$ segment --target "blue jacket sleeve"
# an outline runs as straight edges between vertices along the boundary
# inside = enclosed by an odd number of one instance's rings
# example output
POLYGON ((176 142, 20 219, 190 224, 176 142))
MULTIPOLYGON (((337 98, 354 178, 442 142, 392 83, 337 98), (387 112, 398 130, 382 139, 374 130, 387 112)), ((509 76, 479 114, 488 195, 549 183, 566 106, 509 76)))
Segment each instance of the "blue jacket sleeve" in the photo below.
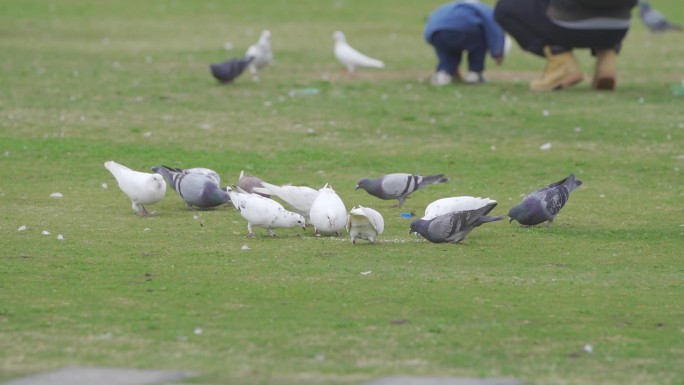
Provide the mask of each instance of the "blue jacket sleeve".
POLYGON ((501 26, 494 20, 494 13, 492 9, 486 5, 482 5, 477 8, 480 15, 483 21, 483 25, 488 49, 490 51, 490 55, 494 58, 504 56, 504 32, 501 26))

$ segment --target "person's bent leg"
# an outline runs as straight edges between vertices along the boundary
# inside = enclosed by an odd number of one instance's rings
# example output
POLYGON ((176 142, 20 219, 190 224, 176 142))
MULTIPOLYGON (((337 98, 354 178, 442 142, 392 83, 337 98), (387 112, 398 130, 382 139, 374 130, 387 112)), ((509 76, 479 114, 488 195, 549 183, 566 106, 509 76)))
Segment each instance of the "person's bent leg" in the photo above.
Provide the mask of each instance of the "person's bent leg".
POLYGON ((465 42, 467 40, 466 48, 468 55, 468 73, 464 76, 464 80, 468 83, 481 83, 486 82, 483 73, 485 66, 485 61, 487 50, 485 37, 483 33, 478 33, 470 32, 466 34, 465 42))
POLYGON ((522 49, 538 56, 544 57, 544 46, 551 44, 558 44, 553 40, 553 35, 551 32, 554 26, 547 17, 545 11, 549 0, 499 0, 496 5, 494 11, 495 20, 516 40, 522 49))
POLYGON ((546 46, 544 50, 547 60, 547 64, 541 76, 530 83, 530 89, 534 91, 550 91, 559 89, 576 84, 582 80, 583 76, 578 63, 571 50, 567 50, 565 47, 546 46))

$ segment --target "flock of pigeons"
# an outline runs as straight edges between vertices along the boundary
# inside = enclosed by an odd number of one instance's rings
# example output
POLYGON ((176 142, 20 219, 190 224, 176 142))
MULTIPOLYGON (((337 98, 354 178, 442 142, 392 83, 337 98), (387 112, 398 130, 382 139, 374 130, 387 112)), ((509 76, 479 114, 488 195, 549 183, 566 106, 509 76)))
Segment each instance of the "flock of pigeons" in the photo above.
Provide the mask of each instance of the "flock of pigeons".
MULTIPOLYGON (((254 227, 264 227, 270 236, 275 236, 273 228, 284 228, 314 226, 314 235, 331 234, 339 236, 342 229, 346 228, 354 244, 360 239, 375 243, 378 235, 384 233, 384 219, 379 212, 369 207, 355 206, 348 212, 342 200, 329 184, 317 190, 306 186, 276 185, 265 182, 259 178, 241 173, 237 185, 221 188, 220 176, 215 171, 205 168, 178 169, 165 166, 153 167, 152 173, 136 171, 113 161, 108 161, 103 164, 114 176, 120 189, 128 196, 132 203, 132 209, 141 216, 152 216, 145 206, 160 202, 165 196, 168 183, 190 209, 206 209, 230 203, 247 222, 248 236, 254 236, 254 227), (270 197, 276 197, 290 207, 292 211, 287 210, 283 205, 270 197)), ((468 196, 441 198, 428 205, 422 218, 413 220, 410 225, 410 233, 415 233, 434 243, 459 243, 474 229, 482 224, 502 220, 504 216, 487 216, 498 203, 493 199, 468 196)), ((549 226, 569 198, 570 193, 583 183, 571 173, 568 177, 526 195, 521 203, 511 208, 508 214, 509 222, 515 220, 524 226, 533 226, 548 222, 549 226)), ((362 178, 357 182, 356 189, 361 189, 378 198, 385 200, 397 200, 397 207, 401 206, 409 195, 424 187, 449 181, 443 174, 426 176, 406 173, 392 173, 376 178, 362 178)))
MULTIPOLYGON (((213 76, 219 81, 223 83, 229 83, 239 76, 240 76, 248 67, 254 79, 258 79, 258 71, 269 65, 273 62, 273 55, 270 42, 271 34, 270 30, 263 30, 257 43, 249 47, 245 53, 244 57, 239 57, 220 63, 210 65, 210 69, 213 76)), ((340 31, 333 32, 334 48, 334 54, 337 59, 347 70, 350 74, 354 72, 357 67, 363 67, 384 68, 384 63, 378 59, 372 58, 362 53, 355 49, 347 43, 344 33, 340 31)))
MULTIPOLYGON (((223 83, 230 83, 244 72, 248 68, 254 79, 258 81, 258 71, 269 65, 273 62, 273 54, 270 39, 272 33, 268 30, 263 30, 257 43, 250 46, 243 57, 234 58, 224 62, 210 65, 211 74, 219 81, 223 83)), ((335 57, 347 70, 351 75, 357 67, 363 67, 384 68, 384 63, 378 59, 372 58, 358 51, 348 44, 344 33, 336 30, 333 34, 335 57)), ((682 30, 681 26, 671 23, 658 11, 652 7, 647 0, 639 0, 639 14, 643 23, 651 32, 658 33, 670 30, 682 30)))

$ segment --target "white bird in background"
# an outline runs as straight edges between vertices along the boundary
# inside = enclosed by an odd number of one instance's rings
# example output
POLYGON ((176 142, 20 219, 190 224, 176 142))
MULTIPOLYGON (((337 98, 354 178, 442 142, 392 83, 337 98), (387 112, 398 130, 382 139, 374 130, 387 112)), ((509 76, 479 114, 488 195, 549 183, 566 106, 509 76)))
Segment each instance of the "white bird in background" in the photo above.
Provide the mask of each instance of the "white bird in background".
POLYGON ((164 179, 160 174, 154 173, 146 173, 132 170, 129 168, 113 161, 108 161, 104 163, 105 168, 110 171, 117 181, 119 188, 128 196, 132 203, 132 208, 138 215, 145 216, 150 216, 156 213, 149 213, 144 206, 147 205, 152 205, 159 202, 164 198, 166 191, 166 183, 164 179))
POLYGON ((359 205, 354 207, 349 213, 347 219, 346 228, 350 235, 353 244, 355 244, 357 239, 365 239, 374 244, 377 236, 383 233, 384 229, 384 219, 380 213, 373 209, 365 207, 359 205))
POLYGON ((315 229, 315 234, 335 234, 339 236, 339 231, 345 227, 347 214, 346 208, 342 200, 327 183, 323 188, 319 189, 319 194, 311 206, 310 217, 311 222, 315 229))
POLYGON ((279 203, 269 198, 266 198, 260 195, 236 191, 227 186, 226 190, 233 205, 244 219, 248 220, 248 236, 254 237, 253 227, 256 226, 267 229, 269 235, 273 237, 277 235, 271 230, 274 228, 288 228, 298 226, 306 230, 304 217, 299 214, 288 211, 279 203))
POLYGON ((266 182, 262 182, 262 187, 255 187, 252 192, 263 194, 269 194, 277 197, 286 203, 296 212, 302 215, 310 222, 310 214, 313 203, 319 194, 319 191, 306 186, 296 186, 288 185, 278 186, 266 182))
POLYGON ((428 205, 425 210, 425 215, 420 219, 427 220, 432 219, 438 216, 454 212, 475 210, 493 203, 497 203, 497 201, 489 198, 485 198, 468 196, 460 196, 456 197, 450 197, 437 200, 428 205))
POLYGON ((248 48, 245 54, 246 57, 254 57, 254 60, 249 65, 249 70, 253 77, 257 77, 257 71, 273 63, 273 55, 270 41, 271 33, 269 30, 263 30, 257 43, 248 48))
POLYGON ((340 31, 333 32, 333 38, 335 42, 334 51, 335 56, 340 63, 346 68, 349 73, 353 73, 357 67, 363 67, 384 68, 384 63, 380 60, 369 57, 358 51, 349 45, 346 40, 344 33, 340 31))

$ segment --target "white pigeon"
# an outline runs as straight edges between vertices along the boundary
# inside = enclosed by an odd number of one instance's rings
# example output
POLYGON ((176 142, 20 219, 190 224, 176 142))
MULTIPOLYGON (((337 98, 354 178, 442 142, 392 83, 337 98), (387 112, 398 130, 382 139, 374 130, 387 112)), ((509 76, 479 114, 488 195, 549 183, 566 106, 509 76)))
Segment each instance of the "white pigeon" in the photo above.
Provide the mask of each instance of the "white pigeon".
POLYGON ((257 76, 257 71, 273 63, 273 55, 270 41, 271 33, 269 30, 263 30, 257 43, 250 46, 247 50, 245 54, 246 57, 254 57, 254 60, 250 63, 248 68, 253 76, 257 76))
POLYGON ((340 63, 345 67, 350 74, 354 72, 357 67, 363 67, 384 68, 384 63, 380 60, 369 57, 358 51, 349 45, 346 40, 344 33, 340 31, 337 31, 332 35, 335 42, 334 51, 335 56, 340 63))
POLYGON ((384 220, 381 214, 377 211, 371 208, 364 207, 359 205, 352 208, 347 217, 346 228, 350 235, 352 240, 352 243, 355 244, 357 239, 364 239, 369 241, 374 244, 377 236, 383 233, 384 229, 384 220))
POLYGON ((272 237, 276 236, 272 229, 275 228, 288 228, 298 226, 306 229, 305 224, 305 220, 302 215, 288 211, 279 203, 269 198, 266 198, 260 195, 236 191, 228 187, 226 189, 233 205, 244 219, 248 220, 248 236, 252 237, 255 235, 253 231, 254 226, 265 228, 272 237))
POLYGON ((287 185, 279 186, 264 182, 262 182, 262 187, 256 187, 252 190, 256 193, 266 194, 276 196, 286 203, 296 212, 302 215, 310 222, 310 214, 312 205, 319 194, 319 191, 306 186, 297 186, 287 185))
POLYGON ((425 210, 425 215, 420 219, 429 220, 441 215, 456 212, 475 210, 493 203, 497 203, 495 199, 467 196, 459 196, 457 197, 451 197, 439 199, 429 204, 425 210))
POLYGON ((309 217, 312 225, 314 226, 316 235, 325 234, 335 234, 339 236, 339 231, 345 227, 347 214, 346 208, 342 200, 327 183, 323 188, 319 189, 319 194, 312 204, 309 217))
POLYGON ((129 168, 113 161, 108 161, 104 163, 105 168, 109 170, 115 178, 119 187, 130 199, 132 203, 132 208, 138 215, 145 216, 150 216, 156 213, 149 213, 144 205, 152 205, 159 202, 164 198, 166 191, 166 183, 164 179, 160 174, 154 173, 146 173, 132 170, 129 168))

